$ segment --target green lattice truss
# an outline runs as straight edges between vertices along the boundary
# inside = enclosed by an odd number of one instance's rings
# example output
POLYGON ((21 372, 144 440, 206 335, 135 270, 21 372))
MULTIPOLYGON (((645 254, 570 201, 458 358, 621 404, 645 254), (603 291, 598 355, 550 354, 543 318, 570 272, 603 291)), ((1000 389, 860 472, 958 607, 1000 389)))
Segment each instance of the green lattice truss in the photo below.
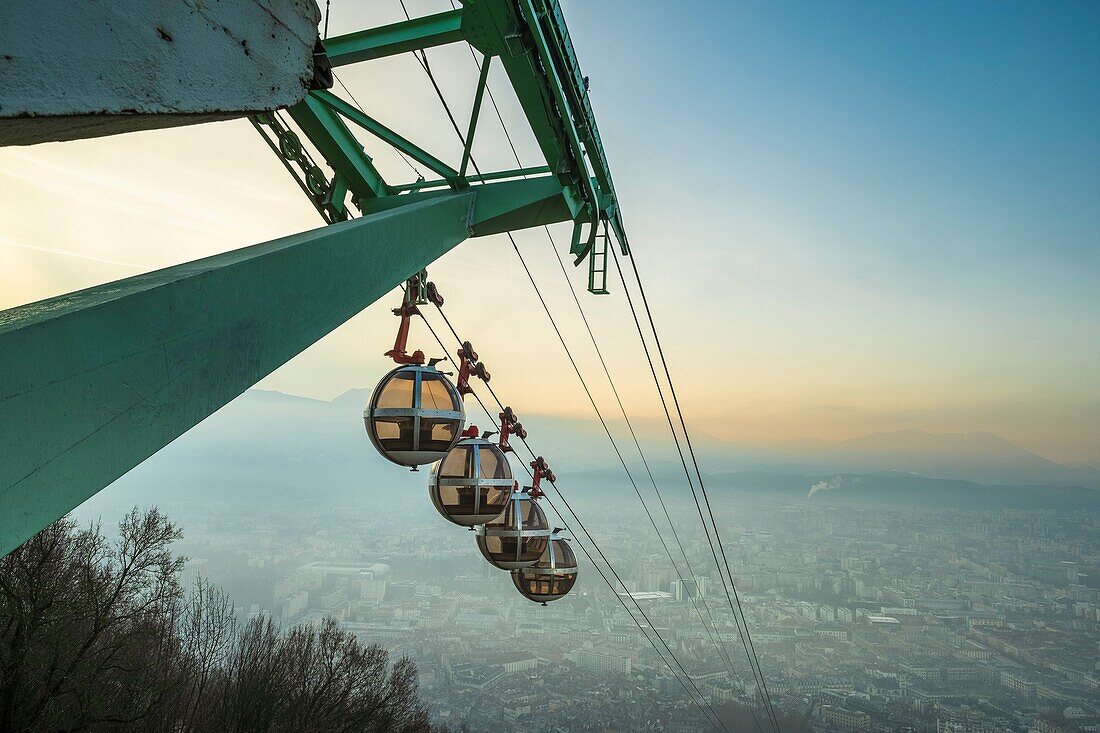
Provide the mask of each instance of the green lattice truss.
MULTIPOLYGON (((570 250, 579 265, 589 254, 589 290, 605 294, 607 237, 599 234, 600 224, 614 233, 626 255, 628 247, 610 173, 587 93, 587 80, 580 71, 559 6, 552 0, 467 0, 463 8, 325 40, 327 61, 337 67, 457 42, 467 42, 481 54, 480 73, 457 170, 377 120, 357 105, 325 89, 313 90, 303 102, 288 110, 292 119, 334 171, 330 178, 314 161, 295 134, 274 115, 260 115, 253 121, 328 222, 346 219, 352 207, 365 214, 474 185, 490 184, 523 191, 528 187, 515 179, 539 179, 538 190, 549 192, 543 223, 571 220, 575 223, 570 250), (545 159, 545 165, 470 174, 470 160, 492 59, 500 59, 545 159), (375 145, 387 144, 431 171, 439 178, 405 183, 387 183, 354 133, 367 132, 375 145)), ((499 222, 500 231, 531 225, 523 215, 499 222)))
POLYGON ((299 138, 272 113, 253 119, 329 223, 326 227, 0 312, 0 553, 4 554, 132 468, 375 300, 467 238, 564 221, 575 222, 570 252, 580 261, 590 254, 590 290, 602 292, 609 228, 627 255, 627 243, 609 171, 582 77, 559 9, 553 0, 466 0, 461 9, 329 39, 324 46, 333 67, 445 44, 467 42, 482 55, 481 72, 461 160, 453 168, 326 89, 314 90, 288 114, 333 172, 316 165, 299 138), (470 174, 470 144, 475 135, 489 67, 495 58, 504 68, 544 157, 542 166, 470 174), (400 183, 384 181, 353 130, 367 132, 369 145, 391 145, 437 175, 439 179, 400 183))

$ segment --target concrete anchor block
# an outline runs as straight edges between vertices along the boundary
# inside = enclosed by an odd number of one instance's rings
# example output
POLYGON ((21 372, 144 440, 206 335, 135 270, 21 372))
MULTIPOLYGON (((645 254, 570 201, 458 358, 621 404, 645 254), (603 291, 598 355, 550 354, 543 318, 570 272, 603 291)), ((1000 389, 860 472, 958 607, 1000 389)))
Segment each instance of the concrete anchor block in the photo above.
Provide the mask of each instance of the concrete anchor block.
POLYGON ((227 119, 294 105, 304 99, 312 81, 320 12, 314 0, 15 0, 5 0, 0 3, 0 145, 22 145, 83 138, 227 119))

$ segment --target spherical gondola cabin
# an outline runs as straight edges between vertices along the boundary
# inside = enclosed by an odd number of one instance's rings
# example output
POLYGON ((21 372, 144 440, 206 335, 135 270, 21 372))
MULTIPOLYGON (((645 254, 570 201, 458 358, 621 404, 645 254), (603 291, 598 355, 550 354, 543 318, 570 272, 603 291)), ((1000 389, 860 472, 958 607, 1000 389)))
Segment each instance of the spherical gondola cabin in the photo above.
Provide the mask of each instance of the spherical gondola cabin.
POLYGON ((399 465, 414 467, 442 460, 459 439, 466 418, 461 396, 452 382, 432 365, 411 364, 398 367, 387 374, 378 384, 364 413, 364 424, 374 445, 385 458, 399 465))
POLYGON ((495 519, 477 528, 477 545, 486 559, 496 567, 506 570, 516 570, 536 563, 546 547, 551 532, 545 515, 530 495, 524 492, 513 491, 503 513, 495 519))
POLYGON ((471 527, 489 522, 501 515, 509 501, 514 483, 513 474, 505 454, 496 443, 482 438, 470 437, 460 440, 444 459, 433 466, 429 482, 429 494, 435 507, 444 518, 457 525, 471 527))
POLYGON ((511 576, 518 591, 529 600, 545 605, 551 601, 557 600, 569 593, 576 581, 578 570, 576 557, 569 545, 555 530, 550 536, 546 548, 536 563, 530 566, 512 571, 511 576))

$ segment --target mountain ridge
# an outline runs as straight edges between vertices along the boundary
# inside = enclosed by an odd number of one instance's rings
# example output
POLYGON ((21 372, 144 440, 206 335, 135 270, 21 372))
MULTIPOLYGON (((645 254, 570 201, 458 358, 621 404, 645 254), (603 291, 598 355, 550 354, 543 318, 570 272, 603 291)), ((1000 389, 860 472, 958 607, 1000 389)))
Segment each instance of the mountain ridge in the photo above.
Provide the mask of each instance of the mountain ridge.
MULTIPOLYGON (((272 390, 250 390, 118 481, 110 492, 118 499, 140 496, 142 501, 301 499, 338 502, 352 496, 420 496, 424 492, 422 473, 403 472, 375 452, 363 428, 362 413, 368 390, 352 390, 328 401, 296 396, 272 390)), ((1041 508, 1100 505, 1100 492, 1095 488, 1024 481, 974 481, 956 476, 936 477, 923 470, 904 470, 896 467, 857 469, 849 465, 839 469, 783 456, 762 454, 702 437, 695 445, 705 479, 719 497, 747 491, 786 501, 850 501, 860 504, 891 503, 950 506, 1006 506, 1041 508)), ((531 414, 521 416, 531 432, 532 447, 547 458, 563 480, 603 492, 630 491, 622 471, 598 427, 584 421, 531 414)), ((684 472, 672 444, 662 434, 651 440, 648 428, 639 433, 655 480, 684 498, 684 472)), ((619 446, 640 487, 648 484, 646 472, 626 434, 619 446)), ((610 430, 620 436, 621 424, 609 423, 610 430)))
MULTIPOLYGON (((1066 465, 1032 452, 988 430, 936 434, 917 428, 882 431, 831 442, 800 437, 781 445, 760 447, 720 440, 693 427, 693 444, 702 463, 722 471, 762 470, 805 475, 856 473, 898 472, 931 478, 964 480, 987 485, 1031 485, 1100 487, 1100 471, 1089 464, 1066 465)), ((561 469, 591 470, 618 465, 600 425, 594 420, 521 412, 520 417, 531 434, 531 445, 561 469)), ((302 410, 315 415, 296 419, 322 420, 326 425, 325 434, 337 433, 347 440, 336 420, 348 420, 357 437, 365 438, 361 425, 362 409, 370 399, 371 389, 352 388, 327 401, 275 391, 252 389, 218 413, 236 414, 256 410, 302 410)), ((662 419, 640 418, 631 421, 651 465, 678 467, 679 459, 662 419)), ((623 420, 606 420, 629 464, 639 459, 623 420)), ((485 419, 478 408, 471 415, 471 423, 478 424, 485 419)))

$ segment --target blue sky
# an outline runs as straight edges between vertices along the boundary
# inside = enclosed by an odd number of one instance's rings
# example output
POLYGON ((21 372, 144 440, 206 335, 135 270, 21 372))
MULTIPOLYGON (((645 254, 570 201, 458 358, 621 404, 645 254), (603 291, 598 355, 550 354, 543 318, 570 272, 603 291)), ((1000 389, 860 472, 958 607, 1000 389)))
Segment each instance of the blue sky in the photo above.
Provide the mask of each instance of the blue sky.
MULTIPOLYGON (((1083 3, 671 3, 562 0, 584 69, 634 246, 690 413, 703 430, 730 440, 768 446, 805 436, 837 441, 876 430, 919 428, 939 433, 987 429, 1057 460, 1100 460, 1100 205, 1100 5, 1083 3)), ((316 215, 245 121, 0 151, 0 305, 4 307, 317 226, 316 215)), ((526 410, 587 417, 590 410, 504 240, 490 238, 463 245, 432 267, 453 315, 489 360, 495 379, 526 410), (520 284, 515 301, 486 324, 483 313, 502 281, 520 284)), ((370 384, 387 366, 370 344, 392 341, 391 302, 379 302, 264 381, 262 386, 324 398, 370 384)), ((368 110, 446 160, 457 161, 459 148, 422 73, 408 56, 350 68, 340 74, 368 110)), ((659 415, 621 297, 583 300, 628 403, 639 416, 659 415)), ((518 236, 603 405, 611 399, 544 237, 536 232, 518 236)), ((466 49, 455 46, 429 52, 444 89, 461 118, 469 106, 477 73, 466 49)), ((399 19, 399 3, 333 0, 333 34, 399 19)), ((491 78, 526 163, 536 156, 498 66, 491 78)), ((474 153, 483 161, 510 162, 498 127, 480 125, 474 153)), ((413 15, 446 9, 446 0, 408 1, 413 15)), ((409 172, 368 143, 369 151, 397 177, 409 172)))
POLYGON ((714 287, 717 299, 756 314, 777 309, 768 326, 788 329, 798 353, 819 333, 855 360, 879 350, 947 373, 923 387, 957 400, 980 382, 1003 383, 993 400, 1096 400, 1100 301, 1100 98, 1100 7, 1094 4, 950 3, 611 3, 571 3, 575 42, 593 72, 592 92, 627 211, 666 211, 646 245, 676 249, 685 265, 714 287))
POLYGON ((1067 275, 1065 285, 1087 281, 1086 265, 1097 265, 1100 175, 1100 6, 1061 4, 749 4, 577 3, 570 7, 577 44, 599 69, 592 88, 602 126, 621 134, 607 134, 610 151, 628 150, 615 161, 622 183, 642 208, 649 204, 721 203, 827 227, 856 219, 886 235, 869 242, 874 231, 852 231, 846 241, 870 267, 915 274, 913 258, 936 270, 934 258, 920 252, 930 245, 954 278, 972 275, 949 265, 967 254, 992 257, 1011 270, 1045 263, 1067 275), (646 157, 628 146, 639 138, 656 147, 646 157))

